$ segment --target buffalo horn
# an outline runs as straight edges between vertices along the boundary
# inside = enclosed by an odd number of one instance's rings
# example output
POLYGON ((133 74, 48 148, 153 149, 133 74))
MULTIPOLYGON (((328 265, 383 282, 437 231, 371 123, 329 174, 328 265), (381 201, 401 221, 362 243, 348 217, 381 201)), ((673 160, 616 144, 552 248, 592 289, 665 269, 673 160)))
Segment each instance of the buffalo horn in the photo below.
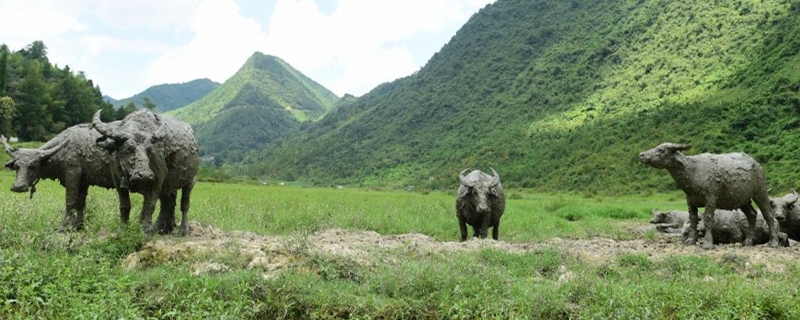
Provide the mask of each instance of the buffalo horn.
POLYGON ((798 195, 797 193, 793 188, 792 193, 793 191, 791 200, 788 201, 789 204, 791 204, 797 201, 798 199, 798 195))
POLYGON ((13 156, 12 153, 16 152, 17 150, 9 145, 8 142, 7 138, 3 135, 0 135, 0 141, 3 145, 6 153, 13 156))
POLYGON ((113 134, 113 130, 109 124, 103 122, 100 118, 101 110, 98 110, 93 117, 92 123, 92 127, 96 129, 98 132, 104 136, 109 137, 115 140, 121 139, 121 137, 118 137, 113 134))
POLYGON ((461 184, 466 186, 470 186, 470 184, 468 180, 466 178, 464 174, 468 171, 470 170, 468 168, 463 170, 459 173, 459 179, 461 184))
POLYGON ((50 157, 60 150, 62 148, 69 143, 68 139, 51 148, 47 149, 40 149, 41 153, 39 155, 40 159, 45 159, 50 157))
POLYGON ((491 187, 497 186, 500 182, 499 174, 494 169, 490 167, 491 172, 492 170, 493 178, 490 184, 491 187))

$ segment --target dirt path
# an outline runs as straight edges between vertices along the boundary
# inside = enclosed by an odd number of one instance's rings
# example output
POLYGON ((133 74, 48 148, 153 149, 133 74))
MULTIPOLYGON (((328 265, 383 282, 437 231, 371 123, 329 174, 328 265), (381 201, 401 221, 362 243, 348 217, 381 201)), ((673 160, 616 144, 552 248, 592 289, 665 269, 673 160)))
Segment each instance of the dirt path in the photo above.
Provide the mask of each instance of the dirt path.
POLYGON ((721 259, 728 257, 739 257, 754 265, 764 265, 768 271, 783 272, 786 261, 795 261, 800 255, 800 244, 784 248, 769 248, 765 246, 743 247, 739 244, 727 245, 717 245, 714 250, 702 250, 699 245, 691 246, 681 244, 679 236, 659 234, 656 239, 645 240, 644 231, 648 226, 630 226, 631 232, 641 233, 637 240, 621 241, 605 238, 578 240, 552 238, 542 242, 517 243, 476 239, 464 242, 442 242, 422 234, 382 235, 372 231, 356 231, 340 229, 328 229, 305 236, 264 236, 249 232, 237 231, 226 232, 209 225, 192 222, 190 236, 184 238, 171 236, 160 237, 147 243, 142 250, 128 256, 123 262, 123 266, 130 269, 151 267, 168 261, 193 261, 193 273, 223 272, 235 268, 253 268, 263 270, 265 276, 270 277, 292 266, 299 256, 310 253, 346 257, 362 265, 372 265, 378 263, 390 263, 397 258, 397 252, 435 253, 442 254, 464 250, 471 251, 489 248, 516 253, 534 252, 539 250, 554 249, 576 255, 582 262, 601 263, 625 254, 645 254, 652 259, 660 259, 676 255, 701 255, 721 259), (230 261, 238 261, 239 265, 231 265, 230 261))

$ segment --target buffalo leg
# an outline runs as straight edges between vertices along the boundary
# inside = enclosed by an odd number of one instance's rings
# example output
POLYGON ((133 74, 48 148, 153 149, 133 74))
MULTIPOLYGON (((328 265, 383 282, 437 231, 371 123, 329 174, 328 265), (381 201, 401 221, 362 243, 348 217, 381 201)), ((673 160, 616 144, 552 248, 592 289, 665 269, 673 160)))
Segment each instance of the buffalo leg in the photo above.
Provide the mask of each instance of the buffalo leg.
POLYGON ((154 190, 144 195, 144 199, 140 215, 140 219, 142 226, 143 230, 148 234, 152 234, 153 230, 151 225, 152 223, 152 216, 155 209, 156 202, 158 199, 158 190, 154 190))
POLYGON ((77 214, 76 218, 73 222, 73 225, 76 230, 80 230, 83 228, 84 220, 84 215, 86 204, 86 199, 88 195, 88 191, 89 187, 88 185, 79 187, 79 192, 76 203, 76 208, 77 214))
POLYGON ((483 219, 480 226, 480 237, 481 239, 485 239, 488 235, 488 231, 490 215, 488 214, 483 214, 483 219))
POLYGON ((764 218, 767 224, 770 235, 769 246, 772 247, 778 247, 780 243, 778 235, 779 231, 779 226, 777 222, 774 218, 771 210, 772 210, 769 197, 767 193, 763 192, 758 194, 754 198, 755 203, 761 211, 764 218))
POLYGON ((694 245, 696 244, 698 236, 697 226, 699 221, 698 212, 698 207, 694 206, 689 206, 689 219, 690 225, 687 238, 684 241, 685 244, 694 245))
POLYGON ((459 217, 458 219, 460 231, 460 241, 466 241, 467 237, 467 232, 468 234, 466 223, 463 218, 459 217))
POLYGON ((63 232, 67 231, 74 225, 75 221, 73 211, 76 210, 79 196, 78 184, 65 184, 65 193, 66 195, 64 216, 63 217, 61 226, 58 229, 59 232, 63 232))
POLYGON ((159 215, 157 219, 156 226, 156 231, 160 234, 169 234, 173 231, 175 224, 175 209, 176 205, 177 191, 161 196, 159 199, 160 203, 160 210, 159 215))
MULTIPOLYGON (((713 249, 714 245, 713 240, 713 231, 716 226, 715 215, 715 205, 707 203, 705 209, 703 218, 706 230, 702 247, 704 249, 713 249)), ((713 201, 710 202, 713 203, 713 201)))
POLYGON ((743 242, 743 246, 750 246, 754 245, 755 231, 756 221, 757 217, 757 213, 750 203, 749 203, 742 207, 741 208, 742 212, 744 213, 748 223, 748 226, 745 234, 745 238, 743 242))
POLYGON ((120 213, 121 221, 126 225, 129 221, 130 214, 131 208, 131 204, 129 191, 126 189, 117 189, 119 204, 120 213))
POLYGON ((498 240, 499 236, 499 221, 495 224, 494 224, 492 232, 492 237, 494 240, 498 240))
POLYGON ((189 231, 188 220, 188 213, 190 206, 190 198, 193 187, 193 184, 183 188, 181 192, 182 196, 181 199, 181 208, 182 216, 180 230, 180 235, 183 236, 188 235, 189 231))

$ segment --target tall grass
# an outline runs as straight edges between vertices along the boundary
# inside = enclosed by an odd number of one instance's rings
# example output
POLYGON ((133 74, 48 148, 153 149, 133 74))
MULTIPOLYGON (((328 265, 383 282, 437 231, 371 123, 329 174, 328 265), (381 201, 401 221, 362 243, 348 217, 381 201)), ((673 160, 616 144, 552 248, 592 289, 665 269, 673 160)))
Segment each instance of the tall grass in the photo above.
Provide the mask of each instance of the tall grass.
MULTIPOLYGON (((132 318, 165 319, 375 319, 500 319, 519 318, 546 319, 673 319, 696 318, 721 319, 797 319, 800 315, 798 287, 792 285, 800 273, 800 264, 788 261, 783 270, 771 271, 736 255, 718 261, 707 256, 676 255, 662 260, 631 252, 603 262, 587 261, 575 254, 551 247, 524 253, 512 253, 495 249, 417 254, 399 248, 389 253, 394 258, 365 265, 345 256, 327 256, 309 249, 307 234, 328 228, 371 230, 384 234, 419 232, 444 242, 458 239, 453 193, 431 193, 199 183, 194 191, 190 218, 226 230, 245 230, 267 235, 284 235, 295 259, 291 267, 274 277, 267 277, 234 261, 231 270, 194 275, 188 261, 170 261, 133 271, 123 268, 120 260, 152 239, 143 235, 137 225, 120 226, 115 191, 91 188, 85 231, 57 234, 63 203, 63 188, 51 181, 43 181, 32 199, 26 194, 0 193, 0 319, 132 318)), ((599 236, 621 240, 636 237, 625 230, 629 224, 646 224, 651 208, 682 208, 682 200, 673 194, 643 197, 595 198, 564 194, 537 194, 511 189, 507 209, 501 225, 500 240, 511 242, 537 242, 554 237, 581 239, 599 236)), ((11 184, 13 173, 1 172, 0 186, 11 184)), ((134 195, 134 213, 138 211, 142 198, 134 195)), ((153 236, 178 240, 174 236, 153 236)))

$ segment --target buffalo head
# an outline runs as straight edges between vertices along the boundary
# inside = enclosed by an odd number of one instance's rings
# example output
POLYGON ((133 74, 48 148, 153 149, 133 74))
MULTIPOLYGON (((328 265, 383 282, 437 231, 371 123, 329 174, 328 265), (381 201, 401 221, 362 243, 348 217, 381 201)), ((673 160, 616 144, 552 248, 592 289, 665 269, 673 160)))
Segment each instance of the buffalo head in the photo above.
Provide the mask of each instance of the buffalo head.
POLYGON ((41 171, 51 157, 68 144, 69 140, 65 140, 53 146, 46 145, 39 149, 29 149, 27 148, 17 149, 10 146, 5 136, 0 135, 0 142, 4 145, 5 151, 12 159, 5 164, 6 168, 17 171, 15 181, 10 190, 14 192, 26 192, 34 186, 42 175, 41 171))
POLYGON ((491 167, 492 175, 491 177, 482 172, 477 170, 473 171, 467 175, 464 174, 470 169, 465 169, 459 173, 460 184, 463 186, 464 194, 459 194, 459 197, 469 199, 473 202, 476 211, 481 213, 490 211, 489 199, 495 200, 499 197, 496 187, 500 184, 500 178, 496 171, 491 167))
POLYGON ((675 161, 675 154, 681 151, 689 150, 692 146, 687 144, 668 143, 664 143, 654 148, 643 152, 639 153, 639 160, 643 163, 659 169, 667 168, 673 166, 673 162, 675 161))
POLYGON ((133 182, 152 182, 157 178, 150 165, 150 155, 152 151, 156 151, 158 147, 156 146, 163 135, 159 127, 159 120, 156 114, 143 112, 132 114, 134 118, 106 123, 100 119, 100 111, 97 111, 93 118, 92 127, 103 136, 95 141, 100 146, 112 153, 122 171, 123 179, 133 182))
POLYGON ((798 198, 798 194, 793 189, 793 192, 789 194, 784 195, 783 197, 770 199, 770 203, 772 211, 774 218, 778 221, 784 221, 792 214, 796 214, 795 211, 797 211, 796 205, 798 198))

